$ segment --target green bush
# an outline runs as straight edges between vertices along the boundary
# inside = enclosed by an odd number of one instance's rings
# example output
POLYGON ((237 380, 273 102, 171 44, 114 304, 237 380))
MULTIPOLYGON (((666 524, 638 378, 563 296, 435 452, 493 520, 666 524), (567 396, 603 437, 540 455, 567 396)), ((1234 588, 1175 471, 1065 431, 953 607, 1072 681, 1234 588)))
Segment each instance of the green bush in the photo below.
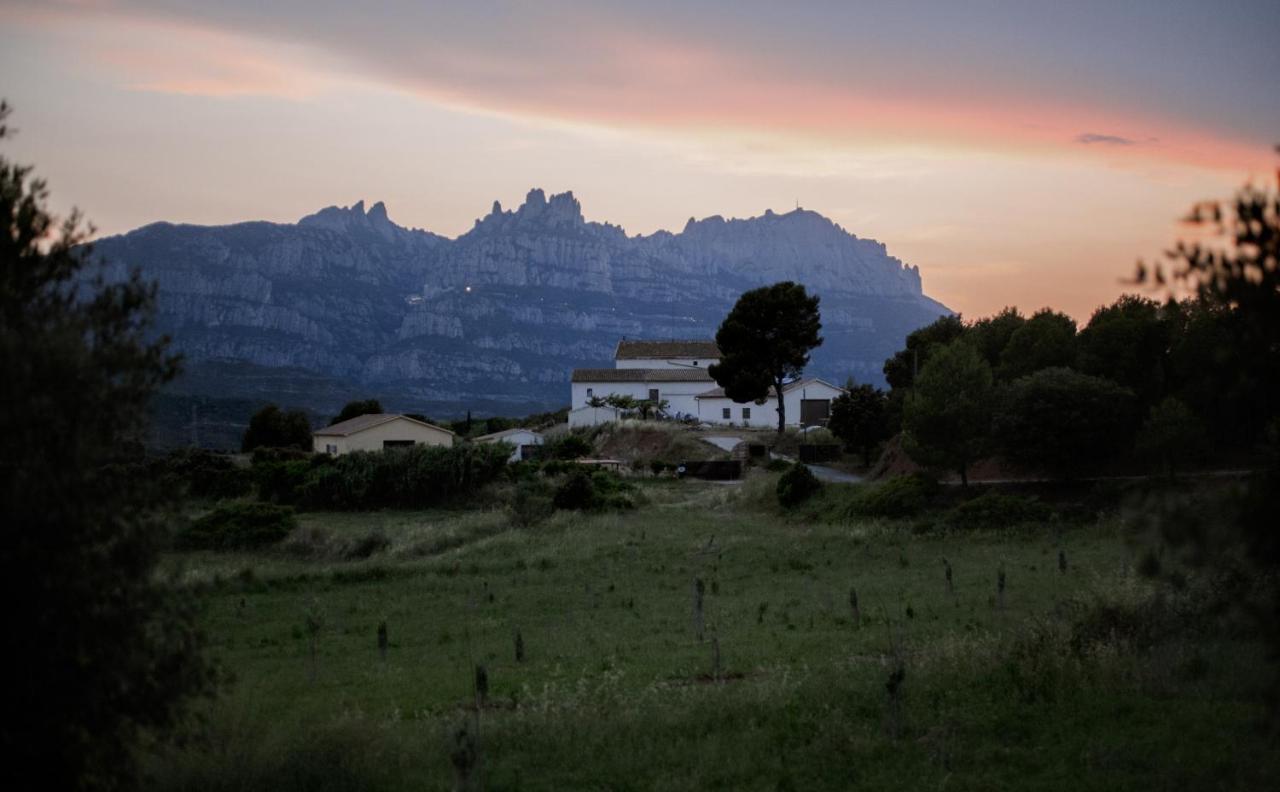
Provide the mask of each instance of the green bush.
POLYGON ((804 502, 821 488, 821 484, 805 464, 794 464, 779 479, 776 492, 779 503, 783 506, 789 508, 804 502))
POLYGON ((213 500, 238 497, 248 494, 253 484, 253 477, 250 471, 236 465, 232 458, 224 454, 202 449, 183 449, 171 453, 160 462, 159 474, 166 488, 182 488, 192 497, 213 500))
POLYGON ((219 507, 189 525, 175 537, 175 546, 180 550, 241 550, 261 548, 279 542, 296 527, 293 508, 258 502, 240 502, 219 507))
POLYGON ((636 505, 633 494, 636 488, 617 474, 603 470, 598 470, 591 473, 591 478, 596 497, 595 507, 603 509, 634 509, 636 505))
POLYGON ((579 471, 570 475, 557 489, 553 498, 553 504, 556 509, 571 510, 585 510, 593 508, 596 504, 596 495, 593 478, 584 471, 579 471))
POLYGON ((256 485, 259 500, 282 504, 295 505, 301 502, 306 485, 312 472, 313 466, 309 459, 295 459, 291 460, 269 459, 260 461, 255 458, 252 469, 252 476, 256 485))
POLYGON ((864 486, 858 490, 846 511, 851 515, 877 517, 906 517, 918 514, 927 508, 931 499, 936 495, 939 487, 936 479, 917 473, 912 475, 897 476, 881 482, 864 486))
POLYGON ((995 491, 989 491, 977 497, 959 504, 949 510, 944 517, 943 523, 950 527, 962 529, 999 528, 1024 523, 1048 520, 1052 513, 1051 509, 1034 496, 1005 495, 995 491))
POLYGON ((534 479, 522 481, 517 485, 511 504, 512 519, 517 526, 526 528, 531 527, 550 517, 555 511, 551 489, 545 482, 534 479))
POLYGON ((561 460, 570 460, 590 456, 593 450, 590 442, 583 436, 571 433, 567 433, 546 441, 542 450, 542 454, 546 459, 561 460))

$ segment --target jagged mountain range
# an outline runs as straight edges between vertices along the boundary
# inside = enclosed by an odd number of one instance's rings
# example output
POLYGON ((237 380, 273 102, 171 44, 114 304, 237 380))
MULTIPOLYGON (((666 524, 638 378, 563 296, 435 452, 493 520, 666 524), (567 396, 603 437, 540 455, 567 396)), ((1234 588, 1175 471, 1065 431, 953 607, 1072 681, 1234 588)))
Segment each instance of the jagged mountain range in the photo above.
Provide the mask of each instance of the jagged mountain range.
POLYGON ((567 403, 569 370, 577 366, 608 365, 619 338, 709 338, 742 291, 780 280, 796 280, 820 295, 825 344, 813 354, 812 373, 841 381, 848 375, 879 382, 882 361, 902 345, 905 335, 948 310, 923 294, 918 270, 889 255, 882 243, 854 236, 818 213, 800 210, 745 219, 691 219, 681 231, 629 237, 618 225, 585 221, 578 200, 569 192, 548 197, 535 188, 517 210, 504 210, 499 203, 456 240, 393 223, 383 204, 329 207, 291 224, 252 222, 213 227, 157 223, 95 243, 113 278, 136 266, 159 286, 158 324, 187 359, 187 373, 172 392, 205 398, 271 400, 329 412, 350 396, 379 396, 399 409, 453 414, 468 409, 516 414, 567 403))

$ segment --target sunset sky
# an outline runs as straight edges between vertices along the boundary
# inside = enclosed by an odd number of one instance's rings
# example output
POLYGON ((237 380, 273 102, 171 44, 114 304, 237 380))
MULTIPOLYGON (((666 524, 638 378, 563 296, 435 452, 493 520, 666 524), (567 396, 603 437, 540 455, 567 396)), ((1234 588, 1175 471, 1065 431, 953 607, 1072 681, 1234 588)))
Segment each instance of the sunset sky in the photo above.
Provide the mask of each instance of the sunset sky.
POLYGON ((1014 303, 1028 311, 1049 304, 1082 319, 1117 294, 1137 257, 1155 257, 1181 233, 1174 220, 1198 199, 1227 196, 1244 181, 1271 179, 1280 132, 1280 2, 1220 2, 699 2, 356 3, 293 0, 194 2, 0 2, 0 94, 14 106, 18 136, 4 145, 6 157, 38 165, 61 212, 78 205, 105 235, 159 220, 212 224, 257 219, 290 222, 325 205, 384 200, 394 221, 452 236, 465 232, 495 199, 516 206, 530 187, 575 191, 589 219, 619 223, 631 234, 681 228, 690 216, 749 216, 801 206, 818 211, 921 269, 926 293, 973 318, 1014 303))

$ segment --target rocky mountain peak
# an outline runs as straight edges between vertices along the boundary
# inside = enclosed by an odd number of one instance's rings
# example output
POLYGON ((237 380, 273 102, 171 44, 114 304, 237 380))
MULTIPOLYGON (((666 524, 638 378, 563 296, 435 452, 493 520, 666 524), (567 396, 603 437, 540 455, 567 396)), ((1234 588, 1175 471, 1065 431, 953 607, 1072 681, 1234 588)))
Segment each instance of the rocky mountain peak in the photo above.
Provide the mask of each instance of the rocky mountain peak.
POLYGON ((541 188, 534 188, 529 191, 520 207, 514 211, 504 211, 500 202, 495 200, 489 214, 476 220, 474 231, 508 233, 512 232, 555 231, 577 230, 587 225, 582 213, 580 204, 571 191, 552 195, 549 199, 541 188))

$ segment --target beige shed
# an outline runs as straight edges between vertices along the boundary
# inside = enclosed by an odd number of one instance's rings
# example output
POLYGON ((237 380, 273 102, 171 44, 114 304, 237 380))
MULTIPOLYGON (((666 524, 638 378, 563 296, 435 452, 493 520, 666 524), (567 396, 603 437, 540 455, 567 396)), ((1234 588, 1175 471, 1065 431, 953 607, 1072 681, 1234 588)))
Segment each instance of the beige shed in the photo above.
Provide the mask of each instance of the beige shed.
POLYGON ((452 431, 399 414, 365 414, 313 432, 313 450, 318 453, 337 455, 358 451, 375 451, 391 448, 418 445, 430 445, 450 447, 454 445, 455 435, 452 431))

